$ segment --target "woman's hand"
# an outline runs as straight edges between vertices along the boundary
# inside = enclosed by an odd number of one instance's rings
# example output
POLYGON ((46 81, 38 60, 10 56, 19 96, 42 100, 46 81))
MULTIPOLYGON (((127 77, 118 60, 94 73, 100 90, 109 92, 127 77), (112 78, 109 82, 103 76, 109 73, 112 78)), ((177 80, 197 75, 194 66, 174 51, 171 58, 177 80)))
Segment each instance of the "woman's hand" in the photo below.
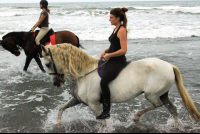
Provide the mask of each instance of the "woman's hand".
POLYGON ((36 29, 33 27, 30 29, 33 31, 36 29))
POLYGON ((103 58, 107 61, 111 58, 110 54, 108 54, 103 58))
POLYGON ((100 54, 100 58, 103 58, 106 52, 104 51, 100 54))

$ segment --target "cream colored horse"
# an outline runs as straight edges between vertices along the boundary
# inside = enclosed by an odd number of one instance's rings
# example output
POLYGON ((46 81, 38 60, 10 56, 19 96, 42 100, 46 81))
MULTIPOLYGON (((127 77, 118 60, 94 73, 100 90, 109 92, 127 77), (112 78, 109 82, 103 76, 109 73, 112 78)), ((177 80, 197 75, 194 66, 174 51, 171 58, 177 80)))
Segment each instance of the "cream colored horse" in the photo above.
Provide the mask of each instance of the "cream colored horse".
MULTIPOLYGON (((200 115, 183 84, 181 74, 178 68, 171 64, 162 60, 155 58, 147 58, 132 62, 123 69, 115 80, 114 80, 109 84, 111 95, 111 103, 121 103, 133 99, 144 92, 145 97, 153 106, 137 112, 134 117, 133 121, 139 121, 139 119, 143 114, 160 106, 165 105, 173 116, 176 121, 178 117, 177 110, 176 108, 169 99, 168 94, 169 90, 172 86, 175 83, 183 101, 191 117, 197 121, 200 119, 200 115)), ((57 74, 64 74, 72 82, 73 78, 77 81, 73 82, 76 86, 76 89, 71 89, 73 93, 73 98, 61 106, 58 114, 57 121, 60 122, 63 111, 67 108, 72 107, 78 104, 83 103, 89 106, 94 112, 97 116, 101 114, 100 99, 101 92, 100 83, 101 78, 99 76, 97 70, 85 76, 83 75, 93 70, 97 67, 99 60, 90 56, 82 50, 75 47, 70 44, 64 43, 51 46, 43 47, 43 54, 45 63, 48 69, 49 74, 51 74, 51 79, 54 85, 59 87, 64 84, 64 80, 57 74)))

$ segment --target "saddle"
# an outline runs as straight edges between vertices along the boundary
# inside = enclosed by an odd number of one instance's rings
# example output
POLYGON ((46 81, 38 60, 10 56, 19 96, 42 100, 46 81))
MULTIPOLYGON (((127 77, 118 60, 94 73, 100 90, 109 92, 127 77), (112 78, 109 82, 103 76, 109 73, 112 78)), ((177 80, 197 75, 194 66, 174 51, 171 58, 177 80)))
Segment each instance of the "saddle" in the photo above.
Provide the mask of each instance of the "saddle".
MULTIPOLYGON (((103 75, 107 66, 107 63, 105 64, 106 61, 100 60, 98 64, 98 73, 101 78, 102 78, 103 75), (103 64, 104 64, 104 65, 103 66, 103 64)), ((130 61, 126 63, 128 64, 127 65, 132 62, 130 61)))
MULTIPOLYGON (((48 32, 40 41, 40 43, 44 45, 45 46, 50 44, 51 43, 53 45, 57 44, 56 43, 55 33, 53 29, 51 28, 48 32)), ((39 32, 39 30, 36 30, 34 33, 34 41, 37 36, 39 32)), ((34 44, 34 45, 36 48, 38 47, 34 44)))

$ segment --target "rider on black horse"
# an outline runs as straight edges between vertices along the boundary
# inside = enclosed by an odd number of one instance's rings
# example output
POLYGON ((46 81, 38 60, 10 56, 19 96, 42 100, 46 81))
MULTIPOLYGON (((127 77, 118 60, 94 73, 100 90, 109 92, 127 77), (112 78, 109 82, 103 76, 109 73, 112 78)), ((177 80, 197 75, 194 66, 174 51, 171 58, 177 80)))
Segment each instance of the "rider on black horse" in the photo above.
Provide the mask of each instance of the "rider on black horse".
POLYGON ((42 45, 40 42, 41 39, 48 33, 49 29, 49 17, 50 11, 48 7, 48 1, 46 0, 41 0, 40 3, 40 7, 42 10, 42 12, 41 12, 39 20, 37 22, 31 29, 33 32, 38 26, 40 29, 40 31, 35 39, 36 45, 38 46, 37 49, 40 56, 41 57, 42 57, 41 53, 42 53, 41 45, 42 45))

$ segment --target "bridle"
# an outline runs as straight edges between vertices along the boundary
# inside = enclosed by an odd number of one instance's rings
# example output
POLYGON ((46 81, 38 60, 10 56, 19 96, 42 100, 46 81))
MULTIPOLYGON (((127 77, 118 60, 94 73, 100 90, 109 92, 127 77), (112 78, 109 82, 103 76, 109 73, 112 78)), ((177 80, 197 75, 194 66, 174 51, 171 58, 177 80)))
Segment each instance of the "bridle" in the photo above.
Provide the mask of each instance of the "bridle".
POLYGON ((53 64, 54 72, 55 73, 49 73, 49 75, 55 75, 57 79, 64 83, 65 82, 64 79, 64 74, 59 74, 57 71, 55 63, 51 52, 49 48, 48 47, 49 54, 51 58, 53 64))
MULTIPOLYGON (((28 39, 30 38, 30 34, 32 31, 31 29, 28 33, 27 37, 26 38, 23 42, 23 47, 28 40, 29 40, 29 41, 29 45, 31 40, 28 39)), ((17 51, 21 51, 22 49, 17 43, 16 45, 17 51)), ((6 44, 13 45, 9 43, 8 43, 6 44)), ((2 42, 1 40, 0 45, 2 42)))

